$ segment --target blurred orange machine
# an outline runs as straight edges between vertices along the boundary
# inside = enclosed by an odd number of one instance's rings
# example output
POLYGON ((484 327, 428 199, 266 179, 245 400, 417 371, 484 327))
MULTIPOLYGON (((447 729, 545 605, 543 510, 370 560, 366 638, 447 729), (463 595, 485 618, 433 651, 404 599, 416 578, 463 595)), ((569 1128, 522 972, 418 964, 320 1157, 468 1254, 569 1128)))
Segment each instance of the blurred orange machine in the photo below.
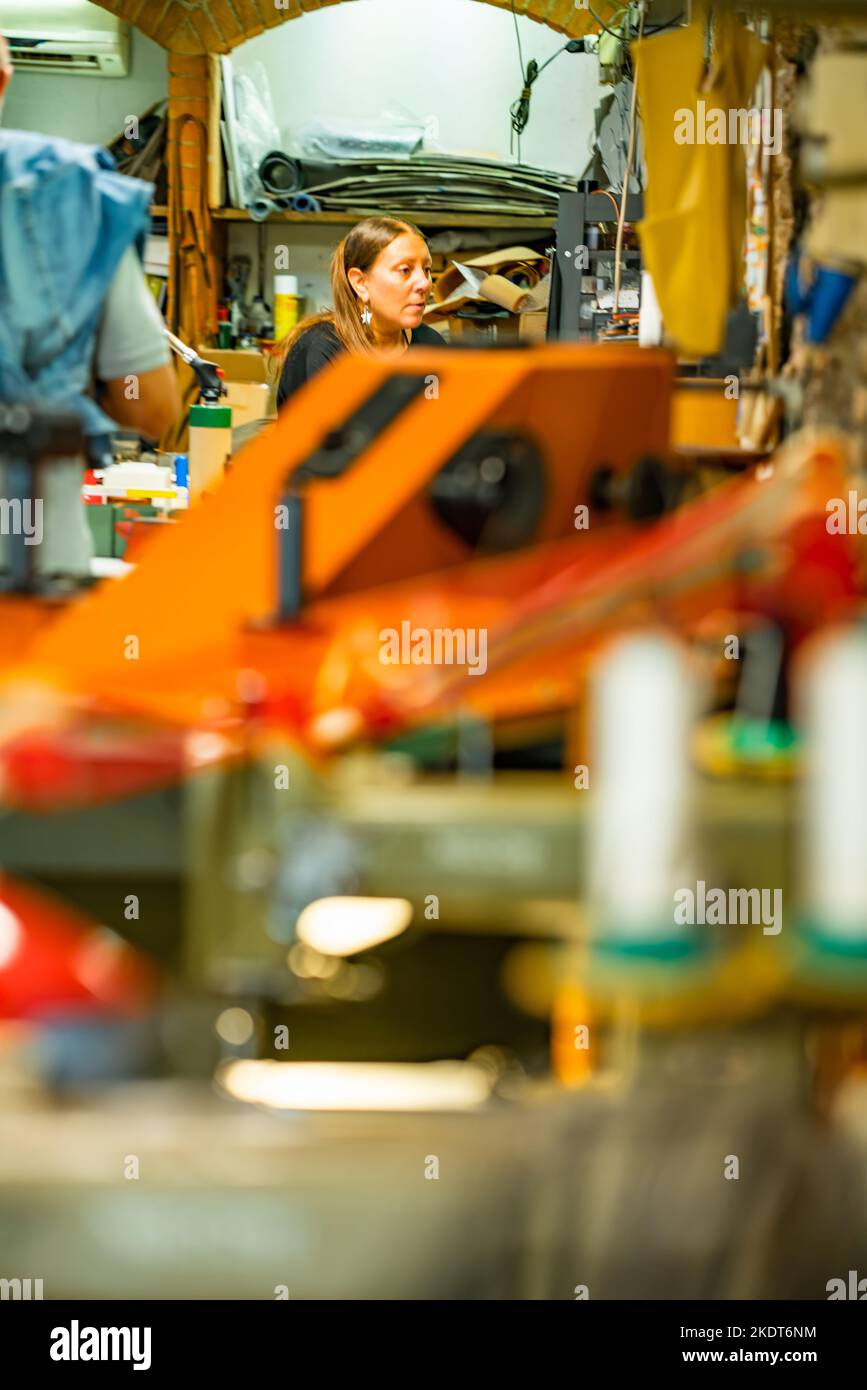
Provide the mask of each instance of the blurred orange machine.
POLYGON ((637 353, 626 348, 548 345, 527 351, 414 353, 398 364, 343 358, 307 386, 272 430, 242 453, 218 491, 178 525, 156 536, 139 571, 67 607, 22 653, 22 619, 7 608, 1 624, 6 665, 24 655, 29 674, 86 697, 102 697, 183 721, 200 721, 204 699, 233 693, 240 643, 258 629, 264 650, 276 623, 297 617, 311 602, 455 567, 471 559, 576 536, 595 472, 622 475, 644 454, 664 455, 668 441, 673 362, 665 352, 637 353), (128 636, 137 639, 137 657, 129 660, 128 636))
MULTIPOLYGON (((824 504, 833 478, 842 486, 844 455, 830 442, 799 447, 759 478, 751 473, 686 501, 682 475, 667 467, 673 362, 666 352, 608 345, 547 344, 520 351, 416 351, 396 363, 343 357, 307 385, 272 430, 243 452, 218 490, 178 524, 158 534, 137 571, 49 615, 29 600, 10 599, 0 615, 4 662, 13 680, 65 693, 65 708, 77 714, 143 719, 184 729, 216 727, 229 736, 254 722, 278 724, 317 751, 435 718, 457 702, 491 721, 571 711, 579 700, 589 646, 602 629, 652 614, 681 624, 714 606, 734 608, 740 582, 734 562, 740 549, 757 540, 797 534, 803 517, 824 536, 824 504), (379 634, 408 620, 434 629, 485 629, 488 637, 488 679, 467 682, 464 670, 382 664, 379 634), (638 531, 626 517, 661 520, 638 531)), ((762 604, 803 607, 805 625, 831 617, 854 596, 845 537, 832 560, 811 564, 809 546, 792 547, 762 604), (793 584, 799 593, 780 599, 780 587, 793 584)), ((166 758, 155 760, 154 781, 167 777, 166 758)), ((139 766, 132 783, 149 780, 139 766)))
POLYGON ((452 921, 514 921, 521 935, 550 902, 565 936, 572 932, 580 885, 575 853, 576 799, 562 769, 580 760, 587 677, 600 640, 636 625, 664 625, 713 645, 712 618, 728 633, 743 615, 765 616, 785 629, 787 648, 826 623, 851 614, 861 595, 851 537, 828 534, 825 502, 845 488, 848 454, 835 440, 805 436, 791 441, 772 462, 704 490, 668 453, 672 363, 667 354, 612 346, 549 345, 513 353, 417 352, 394 365, 343 358, 306 386, 272 431, 244 451, 216 492, 156 538, 136 571, 58 610, 27 597, 0 606, 4 642, 39 615, 22 654, 7 645, 0 769, 4 804, 43 811, 113 799, 188 778, 190 864, 188 959, 192 977, 212 981, 228 961, 283 968, 289 938, 268 935, 272 895, 291 926, 295 858, 321 865, 317 887, 304 878, 307 901, 347 893, 355 844, 364 841, 366 892, 423 902, 425 877, 405 881, 416 860, 443 852, 443 836, 424 833, 424 826, 456 825, 438 870, 453 883, 455 860, 466 869, 452 921), (352 767, 317 765, 319 756, 359 744, 404 740, 422 766, 427 733, 482 724, 491 749, 559 746, 561 761, 540 801, 521 772, 503 799, 501 782, 474 797, 454 778, 454 800, 415 809, 423 825, 409 852, 403 832, 407 793, 384 812, 373 789, 362 815, 332 775, 352 767), (484 680, 468 679, 468 665, 382 661, 382 635, 404 627, 486 634, 484 680), (231 887, 213 865, 241 862, 247 848, 281 868, 287 883, 267 892, 231 887), (514 823, 494 876, 465 866, 465 845, 499 836, 506 816, 514 823), (320 854, 302 830, 329 803, 340 833, 320 854), (285 763, 287 796, 274 777, 285 763), (213 763, 213 777, 188 777, 213 763))

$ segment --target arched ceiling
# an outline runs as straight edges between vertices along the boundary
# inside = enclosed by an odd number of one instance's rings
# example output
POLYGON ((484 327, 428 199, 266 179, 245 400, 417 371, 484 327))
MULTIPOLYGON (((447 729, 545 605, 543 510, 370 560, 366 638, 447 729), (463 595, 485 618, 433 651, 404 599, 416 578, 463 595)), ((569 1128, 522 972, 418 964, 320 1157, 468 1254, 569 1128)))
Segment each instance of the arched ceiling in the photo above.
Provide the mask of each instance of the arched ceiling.
MULTIPOLYGON (((226 53, 244 41, 286 22, 335 3, 348 3, 352 0, 95 0, 103 8, 135 25, 139 30, 172 52, 181 54, 226 53)), ((515 11, 571 37, 578 37, 597 27, 586 6, 575 0, 515 0, 515 11)), ((475 0, 479 3, 488 3, 511 12, 511 0, 475 0)))

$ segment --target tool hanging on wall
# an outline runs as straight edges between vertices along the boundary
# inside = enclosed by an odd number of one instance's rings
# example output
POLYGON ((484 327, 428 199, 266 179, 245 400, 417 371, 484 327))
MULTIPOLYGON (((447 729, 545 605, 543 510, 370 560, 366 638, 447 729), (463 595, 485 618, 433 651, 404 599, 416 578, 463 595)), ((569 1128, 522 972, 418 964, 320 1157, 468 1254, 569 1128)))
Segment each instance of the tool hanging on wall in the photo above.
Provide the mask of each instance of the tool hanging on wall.
POLYGON ((118 172, 153 183, 155 187, 155 199, 160 205, 167 201, 166 149, 168 128, 167 102, 162 100, 155 103, 139 117, 127 117, 123 129, 107 146, 117 162, 118 172))
POLYGON ((203 121, 190 114, 184 114, 178 119, 173 146, 173 177, 172 225, 174 262, 174 290, 171 315, 173 331, 195 341, 200 341, 207 333, 216 331, 216 325, 209 323, 209 305, 202 302, 202 290, 209 298, 212 285, 206 237, 210 219, 207 204, 207 177, 208 135, 203 121), (183 190, 191 184, 199 189, 199 205, 195 208, 185 203, 183 190), (184 163, 182 152, 196 151, 196 163, 184 163), (184 178, 184 170, 197 169, 198 182, 184 178), (193 133, 193 141, 184 140, 184 133, 189 128, 193 133))

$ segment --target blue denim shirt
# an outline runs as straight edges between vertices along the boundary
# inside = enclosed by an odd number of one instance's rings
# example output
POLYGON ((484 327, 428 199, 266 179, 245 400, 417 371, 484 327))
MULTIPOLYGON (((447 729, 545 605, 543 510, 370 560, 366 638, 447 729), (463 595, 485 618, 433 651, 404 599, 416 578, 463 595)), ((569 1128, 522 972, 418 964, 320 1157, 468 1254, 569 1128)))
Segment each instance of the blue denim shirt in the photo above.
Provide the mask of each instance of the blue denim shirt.
POLYGON ((43 135, 0 130, 0 400, 71 406, 79 411, 86 434, 94 441, 117 428, 88 394, 99 325, 105 296, 125 251, 147 231, 153 186, 118 174, 108 151, 43 135))

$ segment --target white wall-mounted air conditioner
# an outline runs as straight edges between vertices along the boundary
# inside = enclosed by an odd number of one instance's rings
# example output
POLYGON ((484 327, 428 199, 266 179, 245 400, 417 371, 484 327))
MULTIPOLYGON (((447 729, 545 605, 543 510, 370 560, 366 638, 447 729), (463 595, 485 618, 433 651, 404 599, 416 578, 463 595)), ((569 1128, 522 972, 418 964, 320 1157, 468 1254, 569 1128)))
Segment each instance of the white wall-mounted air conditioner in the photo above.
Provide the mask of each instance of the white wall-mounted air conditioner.
POLYGON ((83 0, 3 0, 0 10, 0 28, 7 38, 15 69, 21 72, 50 71, 84 75, 122 77, 128 75, 130 64, 130 26, 96 4, 83 0))

